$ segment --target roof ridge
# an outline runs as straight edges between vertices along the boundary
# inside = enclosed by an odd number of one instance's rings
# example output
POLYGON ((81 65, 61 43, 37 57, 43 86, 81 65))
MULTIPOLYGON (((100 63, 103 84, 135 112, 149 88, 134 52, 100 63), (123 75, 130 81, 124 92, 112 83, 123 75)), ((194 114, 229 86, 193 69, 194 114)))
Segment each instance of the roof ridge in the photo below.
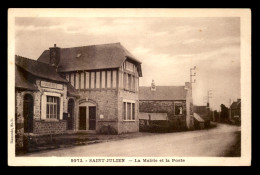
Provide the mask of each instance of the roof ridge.
POLYGON ((99 44, 95 44, 82 46, 68 47, 60 48, 63 49, 67 49, 80 48, 94 46, 108 45, 116 44, 120 44, 122 46, 120 42, 115 42, 117 43, 111 43, 99 44))
POLYGON ((53 67, 51 65, 47 63, 41 62, 40 61, 29 58, 18 55, 14 55, 21 58, 26 59, 30 61, 33 61, 38 63, 47 65, 48 66, 53 67))

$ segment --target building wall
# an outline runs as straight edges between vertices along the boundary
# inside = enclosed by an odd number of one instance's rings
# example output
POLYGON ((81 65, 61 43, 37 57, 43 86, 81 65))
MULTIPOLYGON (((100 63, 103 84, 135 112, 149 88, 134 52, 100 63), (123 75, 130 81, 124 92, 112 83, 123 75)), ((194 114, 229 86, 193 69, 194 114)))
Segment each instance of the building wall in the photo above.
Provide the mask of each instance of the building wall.
POLYGON ((186 101, 139 101, 139 108, 140 112, 151 113, 167 113, 168 119, 171 121, 169 122, 173 122, 176 127, 186 127, 186 101), (174 113, 174 103, 177 103, 175 102, 182 103, 183 107, 183 115, 177 115, 177 117, 174 113))
POLYGON ((119 91, 118 106, 118 112, 119 130, 119 134, 123 133, 134 132, 139 132, 139 115, 138 117, 139 111, 139 102, 138 98, 139 98, 138 92, 133 92, 121 90, 119 91), (130 100, 134 102, 135 104, 135 120, 133 121, 124 121, 123 118, 123 100, 130 100))
MULTIPOLYGON (((100 129, 100 128, 105 125, 106 126, 111 125, 114 129, 118 130, 118 125, 117 123, 118 119, 117 115, 118 115, 117 107, 118 109, 117 102, 117 90, 95 90, 91 91, 79 91, 80 95, 80 97, 77 101, 77 110, 76 114, 77 122, 76 120, 77 126, 77 131, 79 128, 79 109, 80 101, 87 98, 87 100, 95 106, 96 106, 96 129, 98 133, 100 129), (103 118, 100 117, 103 116, 103 118)), ((88 115, 87 117, 87 122, 88 120, 88 115)), ((88 131, 88 127, 87 125, 87 129, 88 131)))
POLYGON ((118 72, 117 79, 117 84, 115 89, 105 89, 79 90, 80 97, 77 101, 76 110, 77 110, 76 114, 77 118, 76 125, 77 123, 76 130, 80 129, 79 128, 79 107, 81 99, 87 99, 91 102, 96 103, 96 132, 100 132, 101 128, 105 126, 109 126, 115 129, 118 134, 130 132, 139 132, 139 121, 138 114, 139 110, 138 91, 138 87, 137 87, 139 79, 137 72, 136 73, 136 78, 134 88, 135 86, 135 90, 125 90, 123 86, 123 76, 122 72, 123 68, 120 68, 118 72), (135 121, 123 121, 123 100, 129 100, 134 101, 135 105, 135 121), (103 118, 100 117, 103 116, 103 118))
POLYGON ((62 114, 63 116, 63 112, 67 112, 68 101, 67 96, 67 86, 63 84, 63 90, 60 90, 51 88, 41 87, 40 83, 42 79, 36 79, 36 84, 39 90, 39 91, 16 90, 15 94, 16 96, 16 130, 17 138, 16 136, 18 147, 22 146, 22 136, 24 133, 24 126, 23 105, 24 97, 27 93, 28 94, 32 95, 34 103, 33 110, 33 120, 34 118, 33 133, 36 134, 45 134, 49 132, 58 133, 62 133, 66 131, 66 121, 63 121, 62 118, 59 120, 49 120, 43 117, 42 114, 42 108, 47 106, 44 103, 43 105, 42 96, 44 92, 57 93, 61 95, 62 99, 62 114))
POLYGON ((55 121, 57 122, 51 121, 45 121, 39 120, 35 120, 34 123, 34 132, 32 133, 39 134, 59 134, 64 133, 67 129, 67 122, 65 120, 55 121))

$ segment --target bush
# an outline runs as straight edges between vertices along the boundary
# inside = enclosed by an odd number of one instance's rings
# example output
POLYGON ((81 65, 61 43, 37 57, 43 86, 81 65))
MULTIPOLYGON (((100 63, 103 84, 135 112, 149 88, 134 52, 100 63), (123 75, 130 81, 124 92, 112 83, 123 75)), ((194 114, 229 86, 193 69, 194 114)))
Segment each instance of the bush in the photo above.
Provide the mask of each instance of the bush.
POLYGON ((100 133, 103 134, 107 134, 111 135, 109 134, 113 135, 117 134, 116 128, 115 130, 112 126, 109 125, 105 126, 107 125, 103 125, 100 129, 100 133))
POLYGON ((167 133, 171 132, 182 131, 186 130, 186 126, 185 126, 180 122, 175 123, 171 121, 150 121, 150 124, 148 125, 140 125, 139 127, 139 131, 144 132, 161 133, 167 133))

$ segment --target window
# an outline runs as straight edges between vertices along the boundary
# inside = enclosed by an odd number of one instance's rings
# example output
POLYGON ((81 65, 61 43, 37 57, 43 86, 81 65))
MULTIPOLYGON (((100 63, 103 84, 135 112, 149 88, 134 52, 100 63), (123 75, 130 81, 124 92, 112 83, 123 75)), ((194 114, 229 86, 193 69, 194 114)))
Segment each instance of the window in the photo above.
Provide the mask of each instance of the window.
POLYGON ((71 79, 71 84, 74 88, 74 73, 71 73, 70 77, 71 75, 70 81, 71 79))
POLYGON ((47 106, 46 115, 48 119, 59 119, 59 97, 47 96, 47 103, 46 101, 47 106))
POLYGON ((131 76, 132 75, 128 74, 127 83, 127 89, 130 90, 131 90, 131 76))
POLYGON ((75 89, 79 89, 79 73, 76 73, 75 87, 75 89))
POLYGON ((107 88, 111 88, 111 71, 107 71, 107 88))
POLYGON ((135 121, 135 103, 131 102, 123 102, 123 120, 128 121, 135 121))
POLYGON ((87 89, 89 89, 89 76, 90 78, 89 72, 86 72, 85 83, 86 90, 87 89))
POLYGON ((95 72, 91 72, 91 88, 95 88, 95 72))
POLYGON ((102 79, 101 77, 102 81, 101 84, 101 88, 106 88, 105 85, 106 87, 105 83, 106 85, 106 75, 105 71, 102 71, 102 75, 101 73, 102 79))
POLYGON ((177 115, 183 115, 184 114, 183 109, 183 104, 181 103, 175 103, 174 106, 174 110, 175 110, 174 114, 177 115))
POLYGON ((115 69, 113 72, 113 80, 112 87, 115 88, 116 88, 117 82, 117 71, 115 69))
POLYGON ((132 119, 135 120, 135 103, 132 103, 132 119))
POLYGON ((138 78, 137 80, 134 75, 126 73, 123 73, 123 88, 127 90, 134 91, 138 90, 137 89, 136 87, 138 82, 138 78))
POLYGON ((129 71, 134 72, 134 64, 127 61, 126 62, 126 68, 125 69, 129 71))
POLYGON ((100 88, 100 72, 96 72, 96 88, 100 88))
POLYGON ((80 89, 84 89, 84 72, 83 72, 79 75, 81 75, 80 78, 80 89))

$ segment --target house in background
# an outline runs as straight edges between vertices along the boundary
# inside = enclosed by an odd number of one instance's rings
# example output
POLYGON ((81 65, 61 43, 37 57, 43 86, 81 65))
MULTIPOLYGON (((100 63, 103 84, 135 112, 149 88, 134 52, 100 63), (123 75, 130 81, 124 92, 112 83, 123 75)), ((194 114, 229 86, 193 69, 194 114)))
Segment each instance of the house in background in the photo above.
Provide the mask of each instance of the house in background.
POLYGON ((63 78, 57 73, 55 68, 50 65, 16 55, 15 58, 15 108, 16 136, 16 147, 23 147, 23 136, 30 134, 54 134, 63 133, 73 128, 74 123, 73 119, 74 110, 70 100, 76 98, 77 94, 73 87, 70 86, 67 80, 63 78), (70 112, 70 118, 67 117, 70 112))
POLYGON ((147 116, 147 114, 151 116, 164 116, 163 119, 166 119, 173 123, 173 125, 179 128, 184 128, 193 129, 193 112, 192 108, 193 108, 191 93, 191 87, 189 82, 185 82, 185 86, 155 86, 154 80, 149 87, 140 87, 139 94, 139 106, 140 116, 147 116))
MULTIPOLYGON (((198 120, 198 124, 199 125, 201 126, 203 124, 199 124, 200 123, 204 123, 204 127, 206 127, 206 128, 210 126, 210 111, 208 106, 198 106, 194 105, 193 108, 193 112, 197 114, 201 119, 198 120)), ((195 122, 196 124, 196 119, 195 122)))
POLYGON ((120 133, 135 132, 139 132, 139 120, 138 116, 139 110, 139 77, 142 77, 141 62, 136 58, 119 43, 114 43, 108 44, 86 46, 69 48, 62 48, 56 47, 56 45, 48 50, 45 50, 38 59, 38 61, 52 66, 56 68, 58 73, 71 84, 72 87, 75 88, 80 97, 76 98, 71 98, 75 107, 74 116, 74 124, 72 130, 77 131, 93 131, 101 132, 107 128, 113 128, 114 132, 120 134, 120 133))
POLYGON ((232 103, 229 110, 230 110, 229 115, 231 116, 229 117, 231 121, 235 122, 236 124, 240 124, 241 122, 241 99, 237 99, 237 101, 232 103))

